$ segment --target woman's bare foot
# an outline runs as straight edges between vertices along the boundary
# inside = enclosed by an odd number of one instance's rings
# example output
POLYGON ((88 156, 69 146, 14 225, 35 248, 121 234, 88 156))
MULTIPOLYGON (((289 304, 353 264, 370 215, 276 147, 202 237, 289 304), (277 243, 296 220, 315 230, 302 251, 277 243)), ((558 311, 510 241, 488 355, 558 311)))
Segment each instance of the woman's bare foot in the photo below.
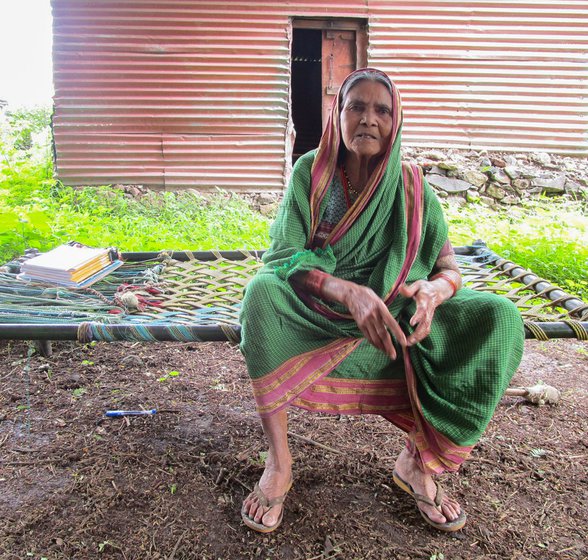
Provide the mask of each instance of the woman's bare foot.
MULTIPOLYGON (((282 496, 287 493, 291 485, 292 477, 291 461, 282 462, 278 466, 274 460, 269 455, 267 460, 265 469, 258 484, 263 493, 269 501, 282 496)), ((242 512, 256 523, 261 524, 267 527, 272 527, 279 521, 284 504, 278 504, 268 508, 261 505, 257 496, 252 491, 243 502, 242 512)))
MULTIPOLYGON (((410 485, 415 493, 424 495, 434 501, 437 493, 437 488, 431 475, 427 475, 421 471, 416 461, 412 456, 406 447, 396 460, 395 469, 399 476, 410 485)), ((425 515, 432 521, 439 524, 454 521, 460 516, 461 508, 457 501, 445 495, 441 504, 441 511, 435 507, 422 502, 418 502, 418 506, 425 515)))

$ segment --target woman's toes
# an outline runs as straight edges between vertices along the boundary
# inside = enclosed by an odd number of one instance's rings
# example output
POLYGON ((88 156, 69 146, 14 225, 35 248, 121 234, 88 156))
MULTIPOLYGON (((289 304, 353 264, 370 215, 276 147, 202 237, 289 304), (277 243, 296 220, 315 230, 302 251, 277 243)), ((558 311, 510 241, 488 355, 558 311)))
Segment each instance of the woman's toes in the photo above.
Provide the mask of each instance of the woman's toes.
POLYGON ((251 509, 250 512, 249 517, 253 519, 254 519, 254 521, 258 523, 260 522, 264 512, 264 508, 260 506, 260 505, 256 503, 251 509))
POLYGON ((435 508, 430 507, 425 513, 433 522, 438 523, 445 523, 447 519, 441 512, 435 508))
POLYGON ((261 515, 263 524, 267 526, 272 526, 277 522, 277 518, 274 513, 273 508, 265 515, 261 515))
POLYGON ((257 508, 255 512, 252 516, 256 523, 261 523, 263 518, 264 513, 264 509, 261 506, 257 508))
POLYGON ((445 501, 442 505, 442 511, 445 516, 449 521, 453 521, 459 517, 461 510, 459 503, 454 500, 450 499, 445 501))
POLYGON ((254 518, 255 512, 256 514, 258 504, 256 500, 252 497, 247 497, 243 503, 242 510, 244 514, 249 516, 250 518, 254 518))

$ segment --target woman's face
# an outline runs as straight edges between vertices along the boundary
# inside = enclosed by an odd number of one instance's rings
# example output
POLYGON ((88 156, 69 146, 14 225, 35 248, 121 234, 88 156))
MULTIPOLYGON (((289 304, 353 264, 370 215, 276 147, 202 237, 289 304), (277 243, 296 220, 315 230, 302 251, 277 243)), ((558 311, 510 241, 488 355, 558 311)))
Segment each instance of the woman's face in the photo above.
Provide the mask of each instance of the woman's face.
POLYGON ((368 80, 363 80, 351 88, 344 99, 340 117, 342 139, 347 150, 362 159, 378 156, 385 152, 392 130, 393 123, 392 110, 392 97, 387 88, 381 83, 368 80))

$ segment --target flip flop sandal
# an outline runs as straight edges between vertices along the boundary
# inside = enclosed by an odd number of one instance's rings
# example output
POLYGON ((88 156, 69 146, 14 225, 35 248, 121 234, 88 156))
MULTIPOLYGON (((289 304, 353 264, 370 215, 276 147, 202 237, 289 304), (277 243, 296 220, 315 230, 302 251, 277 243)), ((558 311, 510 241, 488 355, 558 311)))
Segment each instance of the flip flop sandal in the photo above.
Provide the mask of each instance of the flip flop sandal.
POLYGON ((458 517, 454 520, 443 523, 437 523, 432 520, 423 512, 419 506, 419 502, 435 507, 439 510, 445 494, 441 485, 434 480, 437 490, 434 502, 427 496, 414 492, 412 486, 400 477, 396 471, 393 471, 393 479, 396 485, 410 495, 416 501, 419 512, 425 521, 431 526, 441 531, 450 532, 458 531, 465 525, 467 516, 462 509, 458 517))
MULTIPOLYGON (((292 485, 292 480, 291 480, 284 494, 278 497, 269 500, 256 482, 253 492, 249 496, 254 495, 258 500, 262 507, 270 509, 273 507, 284 503, 286 497, 292 485)), ((245 512, 246 511, 241 510, 242 519, 245 525, 254 530, 261 533, 268 533, 277 529, 280 525, 283 519, 284 508, 283 508, 276 523, 270 526, 267 526, 262 523, 258 523, 245 512)))

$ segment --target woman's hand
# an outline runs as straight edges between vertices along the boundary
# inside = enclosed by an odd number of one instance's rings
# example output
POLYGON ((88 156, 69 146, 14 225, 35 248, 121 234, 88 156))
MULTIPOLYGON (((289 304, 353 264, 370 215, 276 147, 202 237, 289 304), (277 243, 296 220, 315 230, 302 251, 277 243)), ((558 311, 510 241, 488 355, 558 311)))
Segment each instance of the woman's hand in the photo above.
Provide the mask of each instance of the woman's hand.
POLYGON ((409 285, 405 284, 400 288, 400 294, 414 299, 416 303, 416 310, 409 322, 411 326, 416 327, 412 334, 407 338, 407 346, 411 346, 421 341, 429 335, 435 310, 442 303, 453 295, 453 286, 442 277, 433 281, 419 280, 409 285))
POLYGON ((388 355, 394 361, 397 356, 392 340, 391 333, 401 346, 406 346, 406 338, 398 323, 391 314, 384 302, 372 289, 330 276, 323 282, 322 289, 324 297, 341 303, 346 306, 366 339, 374 346, 388 355))

